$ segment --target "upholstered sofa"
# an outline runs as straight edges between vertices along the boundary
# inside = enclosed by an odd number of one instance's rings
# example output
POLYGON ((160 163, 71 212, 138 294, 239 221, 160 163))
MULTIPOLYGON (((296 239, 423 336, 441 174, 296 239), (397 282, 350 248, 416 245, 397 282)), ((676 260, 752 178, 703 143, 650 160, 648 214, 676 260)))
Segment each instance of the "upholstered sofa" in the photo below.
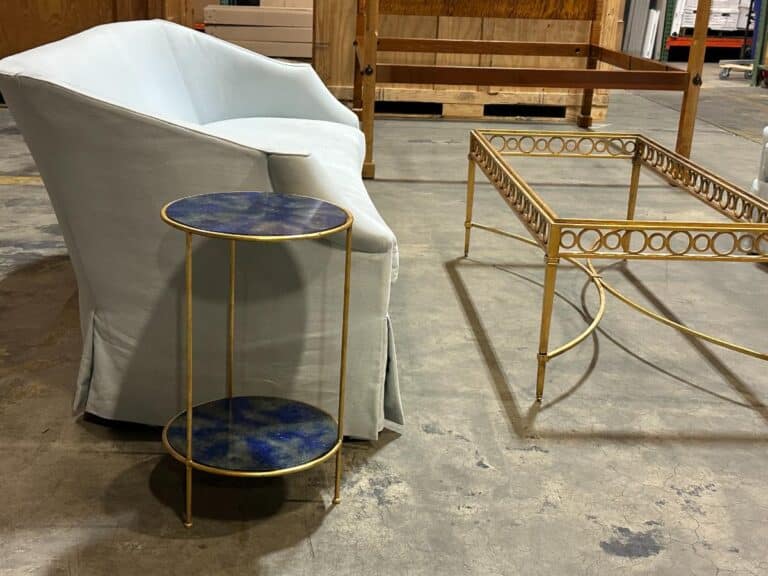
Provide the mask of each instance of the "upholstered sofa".
MULTIPOLYGON (((185 27, 158 20, 108 24, 0 61, 0 88, 40 170, 61 228, 77 278, 83 346, 74 407, 104 418, 160 425, 181 408, 184 400, 183 289, 184 235, 161 222, 160 208, 174 198, 212 191, 265 190, 318 197, 347 207, 354 215, 346 435, 374 439, 387 421, 402 422, 393 334, 388 316, 390 289, 398 267, 396 239, 370 199, 360 176, 366 146, 355 115, 333 97, 308 64, 275 61, 185 27)), ((332 241, 302 241, 267 245, 241 244, 238 253, 235 394, 279 395, 314 402, 332 412, 337 402, 344 240, 332 241)), ((221 240, 199 239, 194 244, 195 404, 224 395, 228 246, 221 240)))

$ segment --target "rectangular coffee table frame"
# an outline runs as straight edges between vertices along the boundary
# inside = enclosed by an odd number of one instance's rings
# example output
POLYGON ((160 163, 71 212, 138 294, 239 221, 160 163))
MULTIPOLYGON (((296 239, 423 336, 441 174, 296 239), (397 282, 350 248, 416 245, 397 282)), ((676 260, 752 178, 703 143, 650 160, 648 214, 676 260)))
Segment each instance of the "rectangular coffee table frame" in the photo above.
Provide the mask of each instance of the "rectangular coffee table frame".
POLYGON ((719 346, 763 360, 768 360, 768 355, 698 331, 667 318, 637 303, 606 282, 595 268, 592 259, 768 262, 768 203, 642 135, 617 133, 474 130, 470 136, 464 256, 468 256, 472 227, 507 236, 541 248, 545 254, 545 276, 539 340, 536 398, 540 403, 543 395, 547 362, 581 343, 596 329, 605 311, 605 292, 609 293, 638 311, 666 325, 719 346), (629 159, 632 164, 626 220, 560 218, 506 160, 511 157, 629 159), (550 350, 549 340, 558 266, 562 258, 584 271, 597 290, 600 305, 590 325, 581 334, 557 348, 550 350), (704 222, 635 220, 635 212, 641 168, 647 168, 731 220, 704 222), (529 232, 530 238, 478 223, 472 220, 476 166, 480 168, 529 232))

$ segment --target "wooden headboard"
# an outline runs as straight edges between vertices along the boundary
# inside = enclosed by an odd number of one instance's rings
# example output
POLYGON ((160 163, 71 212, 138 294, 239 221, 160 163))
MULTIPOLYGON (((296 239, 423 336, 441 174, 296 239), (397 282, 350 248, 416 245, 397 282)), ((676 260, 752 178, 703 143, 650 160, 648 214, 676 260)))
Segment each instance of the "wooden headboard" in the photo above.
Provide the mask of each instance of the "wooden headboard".
POLYGON ((598 0, 380 0, 379 13, 384 14, 425 16, 441 16, 540 19, 567 20, 596 20, 598 0))

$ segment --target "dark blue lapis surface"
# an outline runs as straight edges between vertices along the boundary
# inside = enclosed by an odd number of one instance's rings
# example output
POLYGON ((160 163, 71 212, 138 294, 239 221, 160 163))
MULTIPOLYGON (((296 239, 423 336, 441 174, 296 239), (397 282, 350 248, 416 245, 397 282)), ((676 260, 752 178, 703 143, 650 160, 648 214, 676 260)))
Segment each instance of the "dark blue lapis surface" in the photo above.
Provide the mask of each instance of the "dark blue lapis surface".
POLYGON ((237 235, 254 236, 289 236, 316 233, 339 227, 347 221, 347 214, 337 206, 317 199, 273 193, 257 192, 229 192, 204 194, 180 199, 169 204, 166 210, 167 217, 180 224, 208 232, 237 235))
MULTIPOLYGON (((309 462, 327 453, 336 444, 338 431, 336 422, 330 415, 308 404, 285 399, 270 397, 249 396, 218 400, 194 407, 192 452, 193 460, 199 463, 220 469, 245 472, 262 472, 293 467, 309 462)), ((186 411, 175 418, 170 424, 167 431, 168 444, 181 456, 186 457, 186 411)))

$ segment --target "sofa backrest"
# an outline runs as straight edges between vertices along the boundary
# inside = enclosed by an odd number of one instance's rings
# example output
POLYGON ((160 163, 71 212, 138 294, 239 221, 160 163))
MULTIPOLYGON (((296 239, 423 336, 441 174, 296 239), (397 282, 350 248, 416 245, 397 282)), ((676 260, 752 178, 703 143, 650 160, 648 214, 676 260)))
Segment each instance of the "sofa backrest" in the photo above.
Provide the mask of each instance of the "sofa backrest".
POLYGON ((202 35, 198 32, 160 20, 123 22, 98 26, 67 38, 8 57, 0 61, 0 74, 8 76, 22 76, 44 81, 141 113, 171 121, 196 123, 200 121, 180 66, 177 61, 177 55, 184 52, 185 43, 195 44, 194 35, 202 35))

